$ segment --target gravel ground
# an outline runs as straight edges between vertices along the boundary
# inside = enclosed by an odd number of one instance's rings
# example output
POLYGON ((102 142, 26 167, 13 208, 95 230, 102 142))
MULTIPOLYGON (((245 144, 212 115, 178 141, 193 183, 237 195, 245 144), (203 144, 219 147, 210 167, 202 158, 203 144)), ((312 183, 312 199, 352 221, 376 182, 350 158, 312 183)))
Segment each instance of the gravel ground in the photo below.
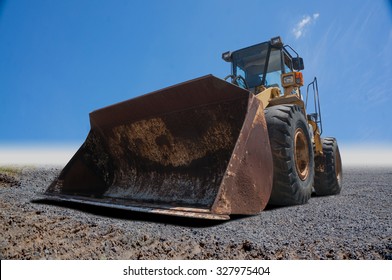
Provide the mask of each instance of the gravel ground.
POLYGON ((54 204, 39 200, 45 189, 62 169, 53 167, 4 167, 0 168, 0 259, 7 259, 392 259, 392 171, 388 169, 363 169, 345 168, 343 192, 338 196, 322 197, 313 197, 306 205, 290 207, 270 208, 255 216, 237 216, 226 222, 219 222, 162 216, 67 203, 54 204))

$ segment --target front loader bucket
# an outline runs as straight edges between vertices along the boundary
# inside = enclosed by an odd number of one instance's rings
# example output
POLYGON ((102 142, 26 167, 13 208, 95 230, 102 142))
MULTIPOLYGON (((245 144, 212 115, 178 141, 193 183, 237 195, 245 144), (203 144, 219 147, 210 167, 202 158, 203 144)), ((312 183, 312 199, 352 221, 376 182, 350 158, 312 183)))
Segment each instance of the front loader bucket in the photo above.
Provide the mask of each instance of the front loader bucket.
POLYGON ((64 200, 131 210, 210 219, 228 219, 230 214, 256 214, 263 210, 269 199, 272 186, 272 159, 263 109, 260 101, 247 91, 213 76, 209 75, 104 108, 90 113, 91 130, 84 143, 62 171, 59 176, 48 188, 45 194, 53 199, 64 200))

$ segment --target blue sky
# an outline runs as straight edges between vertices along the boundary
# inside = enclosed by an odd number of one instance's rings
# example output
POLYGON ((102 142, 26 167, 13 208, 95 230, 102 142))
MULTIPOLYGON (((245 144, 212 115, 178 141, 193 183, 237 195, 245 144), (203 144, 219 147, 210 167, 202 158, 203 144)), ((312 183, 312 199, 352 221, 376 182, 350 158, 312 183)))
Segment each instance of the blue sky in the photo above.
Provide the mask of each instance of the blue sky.
POLYGON ((168 86, 210 73, 222 78, 230 72, 229 65, 221 59, 221 53, 228 50, 234 50, 264 41, 279 35, 305 59, 304 75, 306 84, 318 76, 324 131, 324 136, 335 136, 339 142, 348 145, 368 143, 392 146, 392 91, 392 1, 375 0, 361 1, 315 1, 214 1, 210 0, 188 1, 83 1, 79 0, 55 1, 2 0, 0 6, 0 144, 63 143, 82 143, 89 130, 88 113, 99 108, 168 86))

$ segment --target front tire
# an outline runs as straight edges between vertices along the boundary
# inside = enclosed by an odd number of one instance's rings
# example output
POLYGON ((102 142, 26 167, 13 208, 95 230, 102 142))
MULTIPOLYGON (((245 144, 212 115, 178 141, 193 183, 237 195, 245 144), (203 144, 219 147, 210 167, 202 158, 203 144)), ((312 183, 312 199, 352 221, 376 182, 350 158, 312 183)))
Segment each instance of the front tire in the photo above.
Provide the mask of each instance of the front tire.
POLYGON ((313 148, 308 129, 308 125, 304 115, 301 109, 298 105, 278 105, 264 109, 268 128, 270 142, 273 158, 274 167, 273 178, 273 186, 269 204, 274 205, 296 205, 306 203, 310 198, 313 186, 314 178, 314 155, 313 148))
POLYGON ((339 150, 337 142, 335 138, 329 137, 331 138, 322 138, 321 140, 323 148, 323 156, 318 157, 316 160, 317 165, 315 175, 315 183, 314 187, 316 195, 324 196, 327 195, 335 195, 341 193, 342 183, 342 164, 339 150))

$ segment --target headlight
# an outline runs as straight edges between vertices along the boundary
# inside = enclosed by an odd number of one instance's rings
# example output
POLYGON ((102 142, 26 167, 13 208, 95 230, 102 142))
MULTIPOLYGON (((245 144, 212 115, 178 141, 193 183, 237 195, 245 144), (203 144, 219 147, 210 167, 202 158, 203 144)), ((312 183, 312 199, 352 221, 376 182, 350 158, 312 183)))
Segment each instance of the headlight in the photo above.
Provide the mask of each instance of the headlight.
POLYGON ((283 47, 283 43, 281 37, 279 36, 277 37, 271 38, 271 40, 270 41, 272 46, 279 47, 279 48, 283 47))
POLYGON ((294 84, 294 74, 289 74, 291 75, 283 76, 282 83, 284 87, 287 86, 294 84))
POLYGON ((231 56, 231 52, 229 51, 226 52, 222 54, 222 59, 227 62, 231 62, 232 61, 231 56))
POLYGON ((282 74, 281 78, 282 86, 284 87, 288 87, 292 86, 297 87, 303 86, 303 77, 301 72, 290 72, 288 73, 282 74))

